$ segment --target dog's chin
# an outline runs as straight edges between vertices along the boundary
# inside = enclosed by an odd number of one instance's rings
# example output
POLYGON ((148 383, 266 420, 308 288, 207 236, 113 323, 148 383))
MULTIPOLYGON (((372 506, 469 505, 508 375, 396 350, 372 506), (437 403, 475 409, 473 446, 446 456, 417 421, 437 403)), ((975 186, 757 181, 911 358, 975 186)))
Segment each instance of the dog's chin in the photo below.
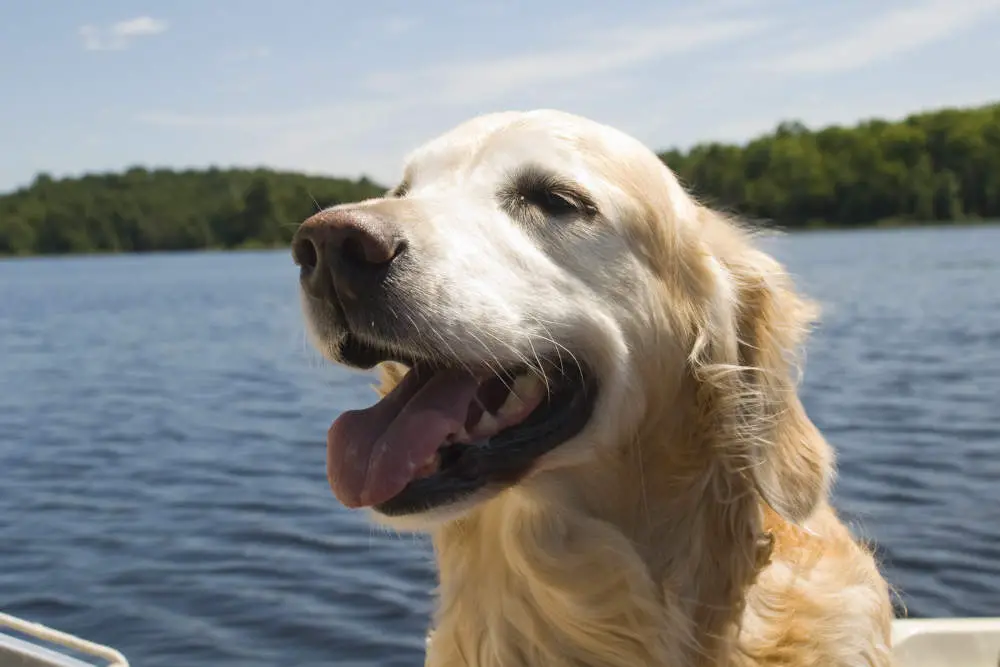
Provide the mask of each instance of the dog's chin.
POLYGON ((369 517, 374 522, 398 532, 419 533, 429 533, 441 527, 462 519, 472 514, 479 508, 506 492, 508 488, 494 488, 481 490, 454 502, 425 510, 411 513, 393 515, 381 513, 378 508, 374 507, 369 509, 369 517))
POLYGON ((583 363, 566 363, 565 357, 539 355, 535 364, 505 363, 424 357, 405 350, 405 345, 380 342, 348 334, 339 336, 329 355, 337 363, 362 371, 385 363, 403 374, 394 388, 372 407, 343 413, 332 425, 328 439, 328 472, 335 495, 348 507, 369 509, 375 521, 397 529, 424 531, 459 518, 521 482, 563 446, 577 439, 591 422, 598 393, 597 379, 583 363))

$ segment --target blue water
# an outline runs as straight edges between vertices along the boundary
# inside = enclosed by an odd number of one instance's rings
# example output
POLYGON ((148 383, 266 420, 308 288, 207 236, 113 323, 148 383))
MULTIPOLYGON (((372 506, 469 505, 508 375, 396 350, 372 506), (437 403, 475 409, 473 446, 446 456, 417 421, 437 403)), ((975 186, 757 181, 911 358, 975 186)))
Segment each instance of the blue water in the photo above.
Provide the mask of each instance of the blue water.
MULTIPOLYGON (((197 665, 254 667, 276 665, 420 665, 435 573, 424 540, 387 534, 336 504, 325 480, 323 436, 338 411, 370 403, 369 378, 323 364, 305 341, 296 294, 296 271, 286 252, 39 259, 0 262, 0 609, 114 645, 138 667, 197 665)), ((860 534, 876 540, 891 582, 901 590, 911 616, 1000 615, 1000 227, 960 229, 810 233, 767 241, 826 309, 824 323, 810 346, 803 398, 812 416, 839 450, 840 474, 835 500, 860 534)))

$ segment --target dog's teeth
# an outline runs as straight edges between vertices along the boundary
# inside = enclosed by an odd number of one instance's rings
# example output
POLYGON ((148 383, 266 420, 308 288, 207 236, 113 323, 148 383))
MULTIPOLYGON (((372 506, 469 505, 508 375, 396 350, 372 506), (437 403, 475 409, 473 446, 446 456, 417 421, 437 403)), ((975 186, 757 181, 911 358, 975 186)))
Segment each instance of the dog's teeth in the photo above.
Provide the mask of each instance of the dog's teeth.
POLYGON ((545 388, 543 382, 534 375, 521 375, 516 378, 506 400, 497 412, 497 416, 502 420, 521 417, 526 404, 536 402, 544 394, 545 388))
MULTIPOLYGON (((512 417, 518 414, 524 408, 524 402, 515 391, 511 391, 502 405, 497 412, 497 416, 502 419, 512 417)), ((515 388, 517 383, 515 380, 515 388)))
POLYGON ((541 379, 534 375, 522 375, 517 377, 513 385, 512 392, 516 394, 522 402, 528 403, 538 399, 544 395, 545 391, 545 385, 541 379))
POLYGON ((413 475, 415 479, 420 479, 431 475, 438 471, 439 466, 438 455, 435 453, 427 458, 426 461, 415 470, 413 475))
POLYGON ((467 444, 473 439, 463 425, 462 428, 448 436, 448 438, 444 441, 449 444, 460 444, 464 443, 467 444))
POLYGON ((476 437, 491 436, 495 434, 499 429, 499 423, 493 415, 484 411, 481 417, 472 430, 472 435, 476 437))

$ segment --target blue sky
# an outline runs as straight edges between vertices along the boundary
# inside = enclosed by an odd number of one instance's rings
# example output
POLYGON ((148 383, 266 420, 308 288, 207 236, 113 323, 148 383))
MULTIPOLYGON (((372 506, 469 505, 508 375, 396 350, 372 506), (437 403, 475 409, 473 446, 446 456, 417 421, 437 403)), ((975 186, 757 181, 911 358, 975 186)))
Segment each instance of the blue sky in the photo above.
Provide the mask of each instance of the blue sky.
POLYGON ((1000 0, 744 0, 593 2, 578 0, 387 1, 257 0, 144 2, 119 0, 37 0, 0 4, 0 192, 25 184, 40 170, 59 176, 118 169, 134 164, 157 166, 260 165, 353 177, 365 173, 387 184, 397 178, 403 155, 421 142, 476 113, 511 108, 556 107, 593 117, 630 132, 654 148, 685 147, 702 140, 744 140, 788 118, 812 125, 853 122, 866 116, 899 117, 919 109, 1000 101, 1000 0))

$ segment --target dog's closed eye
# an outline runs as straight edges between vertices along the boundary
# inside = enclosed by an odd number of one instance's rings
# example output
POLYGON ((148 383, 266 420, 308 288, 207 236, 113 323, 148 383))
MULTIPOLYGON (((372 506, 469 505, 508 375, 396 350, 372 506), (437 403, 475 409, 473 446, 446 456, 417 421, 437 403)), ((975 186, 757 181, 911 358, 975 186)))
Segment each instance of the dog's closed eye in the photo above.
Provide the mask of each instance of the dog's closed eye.
POLYGON ((521 221, 532 223, 543 223, 545 218, 556 218, 572 216, 594 217, 598 211, 595 202, 584 189, 572 181, 552 172, 536 166, 527 166, 519 169, 512 174, 505 186, 500 189, 498 196, 501 206, 509 215, 521 221))
POLYGON ((409 181, 403 180, 388 192, 386 196, 390 198, 400 198, 404 197, 408 194, 410 187, 409 181))

